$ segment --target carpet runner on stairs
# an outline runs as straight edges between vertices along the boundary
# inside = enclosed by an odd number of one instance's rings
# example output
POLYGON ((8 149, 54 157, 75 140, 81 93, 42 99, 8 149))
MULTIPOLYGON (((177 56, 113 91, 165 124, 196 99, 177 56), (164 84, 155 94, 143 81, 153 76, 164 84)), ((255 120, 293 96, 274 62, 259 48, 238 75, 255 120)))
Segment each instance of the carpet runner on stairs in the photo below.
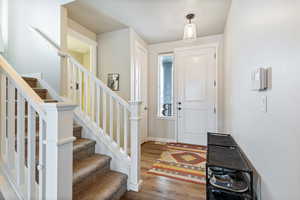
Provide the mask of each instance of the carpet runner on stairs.
MULTIPOLYGON (((127 190, 127 175, 111 170, 110 167, 111 157, 95 153, 95 148, 96 142, 92 140, 86 138, 82 138, 82 127, 79 125, 74 123, 73 128, 73 134, 76 139, 73 145, 73 199, 78 200, 119 200, 127 190)), ((47 89, 41 88, 38 87, 38 80, 34 78, 22 77, 46 103, 53 103, 58 102, 49 97, 47 89)))

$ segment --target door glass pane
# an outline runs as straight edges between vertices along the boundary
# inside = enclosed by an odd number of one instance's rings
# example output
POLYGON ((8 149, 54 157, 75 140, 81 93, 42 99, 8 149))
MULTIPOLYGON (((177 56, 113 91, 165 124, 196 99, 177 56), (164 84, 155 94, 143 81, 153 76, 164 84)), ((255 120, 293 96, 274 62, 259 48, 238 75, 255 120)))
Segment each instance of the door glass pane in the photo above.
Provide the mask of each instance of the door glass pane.
POLYGON ((173 115, 173 77, 173 70, 174 72, 173 66, 173 62, 174 58, 173 54, 164 54, 159 56, 159 93, 158 112, 158 116, 161 117, 169 117, 173 115))

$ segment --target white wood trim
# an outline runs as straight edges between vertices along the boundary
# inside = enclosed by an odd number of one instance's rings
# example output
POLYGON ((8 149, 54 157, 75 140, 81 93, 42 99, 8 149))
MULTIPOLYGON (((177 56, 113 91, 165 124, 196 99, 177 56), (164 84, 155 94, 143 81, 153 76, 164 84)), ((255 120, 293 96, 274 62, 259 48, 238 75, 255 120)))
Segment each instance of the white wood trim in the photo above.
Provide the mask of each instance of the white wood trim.
POLYGON ((98 43, 95 41, 76 31, 70 28, 68 28, 68 35, 69 35, 83 42, 88 44, 90 47, 90 53, 91 59, 90 57, 91 68, 91 72, 95 75, 97 75, 97 49, 98 43))
POLYGON ((68 139, 73 137, 73 111, 75 107, 74 105, 64 104, 59 104, 45 103, 44 107, 47 113, 47 123, 46 132, 52 134, 46 134, 46 166, 47 171, 46 176, 46 189, 45 196, 50 199, 72 199, 72 187, 73 165, 73 147, 72 140, 69 141, 68 139), (67 140, 67 144, 61 145, 57 145, 59 141, 64 141, 67 140))
MULTIPOLYGON (((70 27, 68 27, 68 34, 73 37, 88 44, 88 45, 97 47, 98 45, 98 43, 94 40, 93 40, 90 38, 82 34, 75 30, 70 27)), ((72 22, 70 23, 77 23, 75 24, 82 26, 80 27, 86 30, 84 31, 89 31, 90 33, 90 31, 81 25, 74 21, 70 19, 68 19, 68 24, 71 20, 72 22)))
POLYGON ((148 137, 146 141, 145 142, 153 141, 156 142, 168 143, 171 142, 169 143, 173 142, 171 143, 175 142, 174 143, 178 141, 176 139, 166 138, 151 137, 148 137))

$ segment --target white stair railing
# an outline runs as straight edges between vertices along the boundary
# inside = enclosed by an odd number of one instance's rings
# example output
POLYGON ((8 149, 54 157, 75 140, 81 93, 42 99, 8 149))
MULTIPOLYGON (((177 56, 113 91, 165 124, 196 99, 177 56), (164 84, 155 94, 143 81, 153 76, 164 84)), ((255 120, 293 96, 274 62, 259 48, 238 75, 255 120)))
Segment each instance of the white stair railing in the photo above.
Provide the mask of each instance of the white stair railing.
POLYGON ((68 87, 67 96, 69 100, 78 105, 87 118, 93 122, 102 132, 102 136, 107 137, 111 140, 112 145, 116 146, 120 151, 120 153, 125 154, 130 160, 130 184, 133 189, 137 191, 140 177, 139 169, 140 159, 140 143, 139 134, 140 130, 139 125, 140 102, 132 102, 128 103, 108 87, 99 79, 68 54, 64 54, 67 61, 68 87))
POLYGON ((65 59, 66 67, 67 85, 67 99, 80 106, 80 111, 101 130, 102 136, 110 139, 112 145, 118 148, 120 152, 128 158, 130 164, 129 183, 131 189, 137 191, 140 183, 140 141, 140 102, 131 102, 129 103, 120 97, 92 73, 83 66, 74 58, 66 52, 62 51, 60 47, 44 33, 38 29, 32 27, 30 28, 51 44, 53 48, 57 50, 59 56, 63 57, 65 59))
POLYGON ((72 199, 72 173, 73 167, 72 163, 73 133, 72 129, 73 123, 73 111, 75 106, 70 104, 52 103, 45 103, 22 78, 8 63, 1 55, 0 58, 0 96, 1 114, 0 118, 1 134, 0 152, 1 168, 16 191, 20 198, 29 200, 34 199, 72 199))

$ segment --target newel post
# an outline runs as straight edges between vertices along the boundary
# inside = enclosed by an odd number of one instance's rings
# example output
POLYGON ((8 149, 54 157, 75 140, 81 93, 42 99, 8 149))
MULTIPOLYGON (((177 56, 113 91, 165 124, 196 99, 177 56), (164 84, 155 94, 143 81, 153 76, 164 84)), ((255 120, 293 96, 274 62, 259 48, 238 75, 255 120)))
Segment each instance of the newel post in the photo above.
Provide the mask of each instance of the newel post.
POLYGON ((131 111, 130 122, 130 133, 131 139, 130 137, 131 147, 130 145, 131 151, 131 155, 130 153, 131 158, 130 177, 130 181, 129 186, 131 190, 135 191, 139 191, 140 183, 141 185, 140 172, 140 161, 141 157, 140 138, 140 123, 141 119, 140 114, 140 110, 141 102, 137 101, 139 102, 130 102, 131 111))
POLYGON ((72 188, 73 166, 73 141, 76 139, 73 136, 73 112, 76 106, 71 104, 63 103, 53 104, 55 103, 47 103, 43 105, 46 112, 46 122, 45 149, 45 175, 45 185, 44 189, 46 198, 55 200, 66 199, 72 199, 72 188))

